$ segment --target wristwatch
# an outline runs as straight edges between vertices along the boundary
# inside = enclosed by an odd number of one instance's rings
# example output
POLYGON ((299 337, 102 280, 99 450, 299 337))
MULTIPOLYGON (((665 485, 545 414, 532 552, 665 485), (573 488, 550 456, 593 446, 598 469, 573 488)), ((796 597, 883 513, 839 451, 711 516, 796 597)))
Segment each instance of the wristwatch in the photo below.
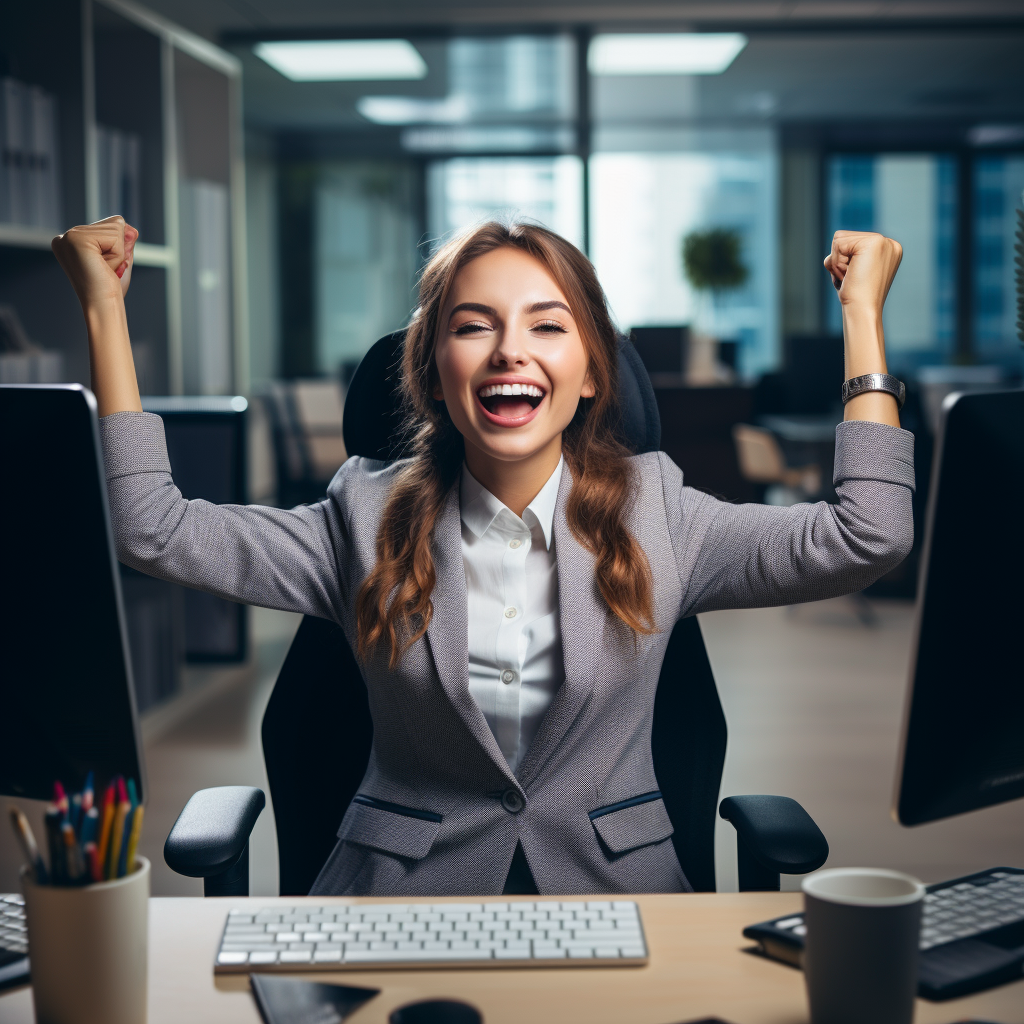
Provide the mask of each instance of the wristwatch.
POLYGON ((890 394, 896 399, 899 410, 903 407, 906 395, 906 388, 904 383, 894 376, 886 373, 871 373, 846 380, 842 386, 842 402, 844 406, 851 398, 864 393, 877 391, 890 394))

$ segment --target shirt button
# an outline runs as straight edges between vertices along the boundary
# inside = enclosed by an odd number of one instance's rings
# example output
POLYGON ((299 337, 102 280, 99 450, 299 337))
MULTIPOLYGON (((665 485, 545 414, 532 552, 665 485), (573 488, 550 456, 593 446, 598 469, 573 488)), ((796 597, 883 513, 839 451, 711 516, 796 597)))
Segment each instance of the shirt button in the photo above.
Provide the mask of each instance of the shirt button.
POLYGON ((502 681, 507 684, 511 683, 515 680, 516 676, 515 672, 507 669, 502 672, 501 677, 502 681))
POLYGON ((503 807, 509 812, 514 814, 522 810, 524 803, 523 799, 519 793, 513 789, 508 789, 502 794, 501 801, 503 807))
POLYGON ((512 549, 518 549, 522 545, 522 541, 518 539, 514 539, 509 541, 509 547, 512 549))
POLYGON ((513 607, 510 607, 505 609, 504 616, 508 619, 512 619, 516 617, 517 613, 517 609, 513 607))

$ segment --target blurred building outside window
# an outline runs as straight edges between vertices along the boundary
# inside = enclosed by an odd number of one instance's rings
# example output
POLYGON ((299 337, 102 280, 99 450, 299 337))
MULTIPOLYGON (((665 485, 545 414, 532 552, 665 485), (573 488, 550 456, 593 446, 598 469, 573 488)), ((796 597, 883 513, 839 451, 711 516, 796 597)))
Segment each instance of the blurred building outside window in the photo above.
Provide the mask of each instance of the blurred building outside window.
POLYGON ((1019 351, 1016 323, 1017 318, 1014 253, 1015 209, 1024 207, 1024 154, 983 156, 975 159, 973 171, 973 326, 975 349, 979 355, 997 357, 1011 351, 1019 351))
POLYGON ((431 162, 427 169, 427 199, 428 235, 435 246, 455 232, 490 219, 534 221, 559 233, 578 246, 583 245, 583 181, 581 160, 574 156, 552 157, 504 157, 456 158, 431 162))
MULTIPOLYGON (((954 157, 937 154, 843 154, 831 156, 826 162, 827 220, 823 252, 827 252, 835 230, 876 231, 901 241, 904 258, 885 305, 884 324, 887 350, 896 363, 902 365, 940 362, 953 351, 956 332, 956 271, 957 171, 954 157)), ((841 307, 826 279, 826 321, 830 333, 842 333, 841 307)))

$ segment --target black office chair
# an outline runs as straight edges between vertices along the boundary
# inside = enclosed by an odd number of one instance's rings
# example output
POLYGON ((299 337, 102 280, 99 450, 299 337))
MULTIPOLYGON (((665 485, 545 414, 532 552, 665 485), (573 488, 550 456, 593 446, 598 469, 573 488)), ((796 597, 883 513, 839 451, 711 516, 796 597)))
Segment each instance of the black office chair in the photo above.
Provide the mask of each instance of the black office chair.
MULTIPOLYGON (((281 895, 306 895, 336 842, 336 830, 365 773, 373 736, 364 681, 342 630, 332 622, 307 616, 299 626, 262 721, 262 742, 277 825, 281 895)), ((655 772, 674 831, 672 840, 682 868, 696 891, 715 891, 714 846, 715 814, 726 750, 726 724, 698 621, 694 616, 677 624, 670 639, 656 695, 652 744, 655 772)), ((205 879, 205 895, 248 895, 248 836, 266 800, 261 790, 249 787, 219 787, 196 792, 183 810, 165 843, 165 862, 178 873, 205 879)), ((779 890, 781 873, 800 874, 820 868, 829 854, 826 839, 803 808, 790 798, 774 796, 740 796, 725 799, 718 810, 736 826, 740 890, 779 890)), ((397 374, 404 331, 380 339, 362 361, 349 387, 343 430, 348 452, 386 460, 400 456, 403 442, 397 398, 397 374)), ((633 345, 623 340, 619 356, 622 436, 637 454, 659 449, 660 422, 650 381, 633 345)))

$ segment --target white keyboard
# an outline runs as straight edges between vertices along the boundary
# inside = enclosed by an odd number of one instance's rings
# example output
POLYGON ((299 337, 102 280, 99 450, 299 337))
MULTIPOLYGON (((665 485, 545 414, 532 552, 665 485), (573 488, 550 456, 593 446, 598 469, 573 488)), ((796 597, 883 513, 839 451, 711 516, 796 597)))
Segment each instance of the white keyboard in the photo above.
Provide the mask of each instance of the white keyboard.
POLYGON ((247 973, 255 967, 262 971, 295 971, 449 966, 454 967, 623 966, 645 964, 648 956, 638 907, 634 901, 541 901, 411 904, 380 904, 239 908, 229 912, 216 961, 216 973, 247 973))

